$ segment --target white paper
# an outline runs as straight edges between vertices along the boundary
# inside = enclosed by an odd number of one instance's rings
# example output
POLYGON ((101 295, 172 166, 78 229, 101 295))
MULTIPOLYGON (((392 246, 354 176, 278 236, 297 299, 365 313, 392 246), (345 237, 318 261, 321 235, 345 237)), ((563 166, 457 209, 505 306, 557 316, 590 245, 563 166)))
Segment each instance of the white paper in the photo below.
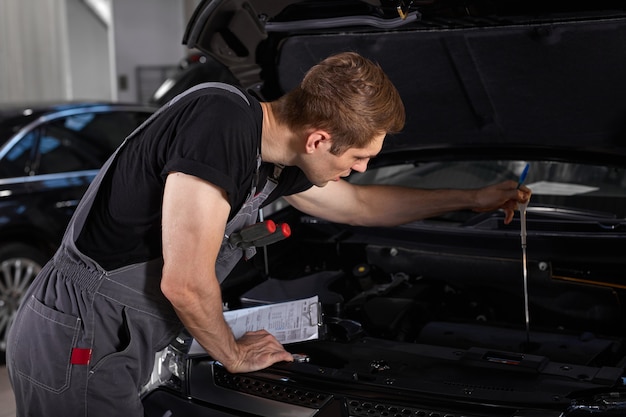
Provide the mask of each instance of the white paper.
MULTIPOLYGON (((319 310, 318 295, 309 298, 234 310, 224 312, 224 318, 231 328, 236 339, 242 336, 247 332, 264 329, 273 334, 280 343, 284 344, 319 339, 319 310)), ((194 354, 204 352, 195 339, 189 353, 194 354)))
POLYGON ((230 326, 236 338, 242 337, 245 332, 265 329, 276 337, 278 341, 284 344, 316 339, 318 338, 318 297, 314 296, 310 298, 229 311, 224 313, 225 320, 230 326))

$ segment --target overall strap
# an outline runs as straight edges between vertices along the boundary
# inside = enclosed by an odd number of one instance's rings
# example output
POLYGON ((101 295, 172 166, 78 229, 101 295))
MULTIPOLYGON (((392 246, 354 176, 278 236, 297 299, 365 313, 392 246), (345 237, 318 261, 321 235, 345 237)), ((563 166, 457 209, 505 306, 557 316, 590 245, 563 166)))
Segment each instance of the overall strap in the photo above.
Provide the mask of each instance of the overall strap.
POLYGON ((207 82, 195 86, 176 96, 160 108, 130 134, 116 150, 107 160, 83 196, 68 226, 63 239, 64 243, 73 246, 83 227, 94 200, 99 189, 100 185, 110 166, 120 150, 124 147, 125 143, 133 138, 150 124, 157 117, 172 107, 177 102, 181 99, 195 92, 203 89, 214 88, 230 92, 238 95, 250 106, 251 104, 246 95, 236 87, 226 84, 218 82, 207 82))

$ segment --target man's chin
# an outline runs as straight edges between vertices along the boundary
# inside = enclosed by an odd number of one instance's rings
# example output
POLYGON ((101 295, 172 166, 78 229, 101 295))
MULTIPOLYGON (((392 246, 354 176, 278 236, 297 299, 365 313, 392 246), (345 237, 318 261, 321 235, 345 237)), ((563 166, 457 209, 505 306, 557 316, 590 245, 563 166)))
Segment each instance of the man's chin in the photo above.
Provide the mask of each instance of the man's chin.
POLYGON ((332 182, 330 181, 337 182, 341 180, 340 176, 333 179, 322 179, 318 178, 316 179, 309 178, 307 175, 307 179, 315 186, 320 187, 325 187, 328 183, 332 182))

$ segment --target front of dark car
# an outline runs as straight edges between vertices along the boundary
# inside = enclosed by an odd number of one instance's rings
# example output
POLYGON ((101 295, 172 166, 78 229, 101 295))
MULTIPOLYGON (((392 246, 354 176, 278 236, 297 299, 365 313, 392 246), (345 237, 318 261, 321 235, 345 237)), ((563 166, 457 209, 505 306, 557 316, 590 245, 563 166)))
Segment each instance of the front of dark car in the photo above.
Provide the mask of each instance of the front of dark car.
MULTIPOLYGON (((252 288, 225 287, 225 298, 231 308, 248 308, 318 295, 323 313, 318 340, 286 345, 288 350, 298 356, 295 363, 280 364, 253 374, 232 375, 197 349, 188 353, 192 340, 181 337, 176 347, 159 353, 159 370, 145 399, 147 415, 161 415, 165 411, 192 416, 220 409, 223 415, 400 416, 557 416, 624 415, 625 320, 622 307, 624 302, 625 190, 612 184, 597 190, 587 190, 590 177, 550 182, 529 173, 530 188, 544 189, 532 197, 527 214, 528 280, 525 295, 519 215, 510 225, 504 225, 502 213, 479 214, 464 211, 395 228, 360 228, 334 224, 287 209, 274 214, 275 218, 292 226, 292 237, 268 247, 268 275, 260 258, 229 280, 250 279, 252 288), (620 207, 619 213, 543 203, 559 199, 562 187, 585 203, 595 200, 602 206, 620 207)), ((481 168, 508 167, 511 178, 523 161, 474 161, 373 166, 366 175, 384 177, 379 182, 427 185, 432 178, 458 174, 457 163, 468 176, 482 172, 481 168)), ((529 165, 543 175, 546 162, 533 160, 529 165)), ((609 169, 624 179, 624 167, 609 169)), ((359 174, 349 180, 365 181, 359 174)))
POLYGON ((383 152, 371 162, 368 171, 347 178, 358 184, 395 184, 419 188, 476 188, 508 179, 518 180, 528 165, 524 183, 534 191, 529 205, 506 226, 502 212, 480 213, 462 211, 393 228, 362 228, 330 223, 286 207, 272 211, 273 220, 291 225, 292 235, 237 268, 223 285, 224 302, 231 311, 318 296, 321 314, 318 339, 286 344, 297 360, 249 374, 229 374, 185 336, 159 355, 152 380, 143 395, 147 415, 226 416, 297 416, 562 417, 626 415, 626 322, 623 305, 626 300, 626 87, 626 2, 601 2, 593 5, 435 1, 431 2, 379 1, 231 1, 202 1, 188 27, 184 41, 226 66, 239 84, 263 100, 270 100, 293 88, 308 68, 332 53, 351 49, 378 62, 397 86, 407 107, 407 124, 404 132, 387 138, 383 152))

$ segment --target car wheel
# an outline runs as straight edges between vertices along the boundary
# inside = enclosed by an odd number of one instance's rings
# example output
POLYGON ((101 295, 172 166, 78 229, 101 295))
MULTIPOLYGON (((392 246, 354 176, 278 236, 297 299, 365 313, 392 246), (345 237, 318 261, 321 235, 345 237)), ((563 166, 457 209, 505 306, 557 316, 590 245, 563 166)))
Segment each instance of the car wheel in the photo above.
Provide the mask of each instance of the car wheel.
POLYGON ((27 289, 48 258, 40 251, 33 247, 22 244, 8 244, 0 247, 0 352, 5 352, 9 327, 12 323, 17 310, 25 294, 27 289))

